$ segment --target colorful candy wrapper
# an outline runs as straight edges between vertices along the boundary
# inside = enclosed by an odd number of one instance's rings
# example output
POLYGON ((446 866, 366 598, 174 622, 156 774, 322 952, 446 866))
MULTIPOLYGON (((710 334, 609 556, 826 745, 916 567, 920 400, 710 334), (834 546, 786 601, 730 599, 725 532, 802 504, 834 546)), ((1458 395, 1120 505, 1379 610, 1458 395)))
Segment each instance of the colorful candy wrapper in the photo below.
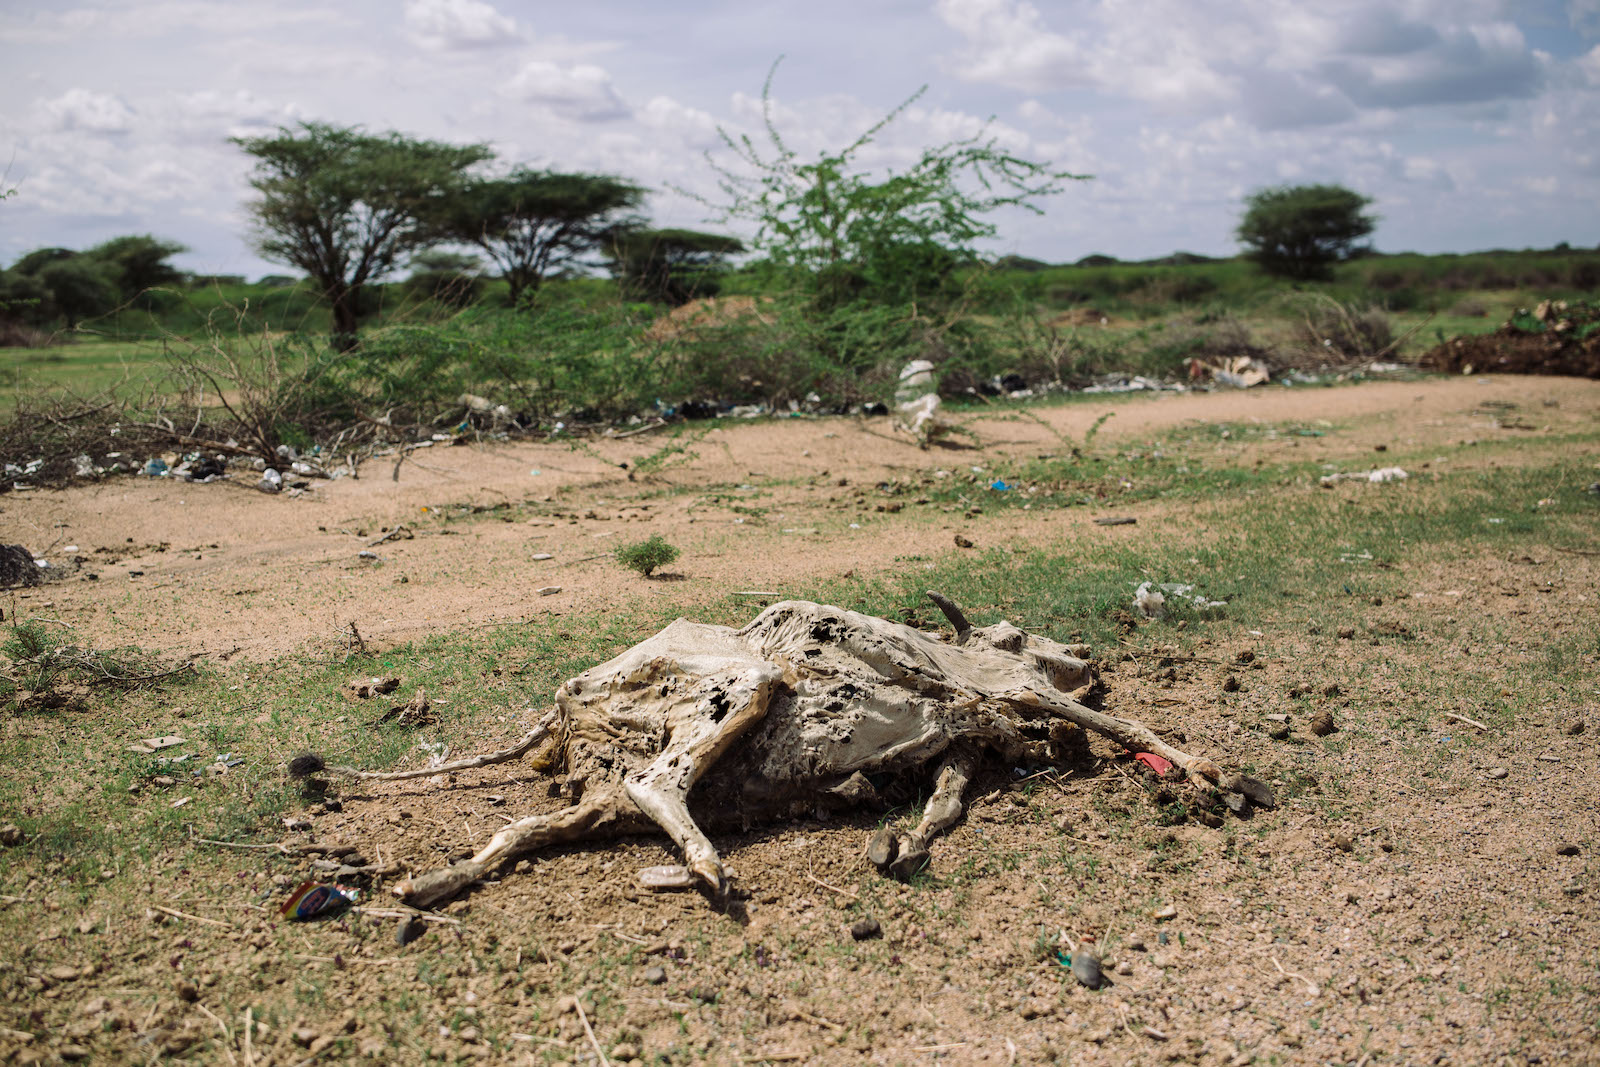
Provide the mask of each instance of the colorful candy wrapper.
POLYGON ((355 903, 360 895, 358 890, 332 885, 321 885, 308 881, 300 885, 290 896, 280 910, 280 914, 290 920, 307 920, 336 913, 355 903))

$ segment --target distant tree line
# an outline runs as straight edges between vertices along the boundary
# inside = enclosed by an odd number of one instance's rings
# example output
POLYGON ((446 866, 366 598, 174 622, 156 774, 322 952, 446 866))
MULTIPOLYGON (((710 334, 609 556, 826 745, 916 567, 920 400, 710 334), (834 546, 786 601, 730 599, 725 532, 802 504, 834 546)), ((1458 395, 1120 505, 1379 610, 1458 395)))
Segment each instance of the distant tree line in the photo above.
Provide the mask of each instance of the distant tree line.
POLYGON ((82 252, 54 246, 29 252, 0 273, 0 318, 32 325, 63 322, 70 327, 122 305, 149 305, 158 298, 154 290, 181 282, 185 276, 168 262, 169 258, 187 250, 183 245, 146 235, 131 235, 114 238, 82 252))
POLYGON ((715 292, 728 255, 744 250, 736 238, 681 230, 654 230, 637 211, 647 190, 615 176, 516 167, 503 176, 485 176, 474 169, 494 159, 488 145, 459 145, 309 122, 265 136, 233 139, 256 163, 250 182, 258 195, 248 206, 255 223, 254 245, 264 258, 300 269, 317 285, 329 304, 336 347, 353 348, 363 309, 362 290, 408 263, 415 291, 450 305, 470 304, 482 295, 477 260, 447 247, 474 247, 495 265, 515 306, 536 292, 547 277, 604 263, 633 297, 675 304, 715 292))

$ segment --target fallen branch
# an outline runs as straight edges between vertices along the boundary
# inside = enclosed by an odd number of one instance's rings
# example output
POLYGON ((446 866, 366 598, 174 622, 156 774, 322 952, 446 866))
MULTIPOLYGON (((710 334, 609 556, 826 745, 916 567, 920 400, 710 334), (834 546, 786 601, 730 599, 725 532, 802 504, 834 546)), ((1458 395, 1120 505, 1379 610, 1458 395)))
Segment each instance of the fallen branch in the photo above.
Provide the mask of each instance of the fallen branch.
POLYGON ((367 543, 368 548, 375 547, 397 537, 404 536, 408 539, 415 537, 408 525, 401 523, 382 536, 367 543))

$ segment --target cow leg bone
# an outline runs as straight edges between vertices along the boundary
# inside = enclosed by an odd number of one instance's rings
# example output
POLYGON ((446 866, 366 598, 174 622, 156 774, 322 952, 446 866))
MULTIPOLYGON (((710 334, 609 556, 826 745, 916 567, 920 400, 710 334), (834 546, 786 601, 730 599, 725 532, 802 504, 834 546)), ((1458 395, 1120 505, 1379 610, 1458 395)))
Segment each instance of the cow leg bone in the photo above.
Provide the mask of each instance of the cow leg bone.
POLYGON ((899 832, 885 826, 869 841, 867 856, 881 871, 903 881, 925 867, 931 858, 926 845, 930 839, 953 824, 963 813, 962 794, 976 768, 977 754, 965 747, 950 753, 941 764, 933 793, 925 807, 923 818, 914 830, 899 832))
POLYGON ((520 758, 535 746, 549 737, 559 712, 553 709, 548 711, 529 733, 509 748, 436 766, 395 772, 375 772, 342 765, 324 765, 318 757, 299 757, 289 765, 291 774, 297 777, 321 771, 342 774, 369 781, 394 781, 429 776, 494 765, 520 758), (311 761, 303 771, 295 765, 302 760, 311 761))
POLYGON ((719 894, 727 889, 727 879, 714 846, 694 822, 687 809, 686 797, 695 782, 738 738, 765 715, 774 687, 781 682, 782 670, 768 663, 740 671, 737 675, 714 674, 701 681, 695 689, 704 695, 686 708, 676 708, 669 714, 667 742, 652 763, 626 777, 623 787, 636 806, 664 829, 683 850, 687 867, 719 894))
POLYGON ((1160 756, 1184 770, 1192 784, 1199 786, 1213 785, 1245 793, 1254 802, 1269 808, 1275 804, 1275 796, 1270 786, 1243 775, 1226 775, 1212 760, 1188 753, 1162 741, 1144 723, 1096 712, 1068 697, 1029 690, 1022 699, 1008 693, 1000 698, 1022 706, 1037 707, 1043 705, 1069 721, 1108 737, 1132 751, 1147 751, 1160 756))
POLYGON ((539 847, 581 839, 636 831, 648 825, 648 820, 615 791, 603 791, 586 797, 578 804, 554 813, 526 817, 504 827, 474 856, 450 866, 404 880, 394 886, 392 891, 399 898, 415 906, 424 907, 454 894, 513 856, 539 847))

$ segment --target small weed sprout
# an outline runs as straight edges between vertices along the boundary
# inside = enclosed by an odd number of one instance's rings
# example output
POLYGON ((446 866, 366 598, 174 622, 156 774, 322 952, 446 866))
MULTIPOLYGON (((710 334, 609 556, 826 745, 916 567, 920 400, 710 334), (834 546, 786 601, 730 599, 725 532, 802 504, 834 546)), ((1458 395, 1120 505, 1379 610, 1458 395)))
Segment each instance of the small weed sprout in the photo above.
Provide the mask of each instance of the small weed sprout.
POLYGON ((659 535, 653 535, 648 539, 619 547, 614 555, 618 562, 636 571, 646 577, 650 577, 654 571, 675 561, 681 552, 659 535))

